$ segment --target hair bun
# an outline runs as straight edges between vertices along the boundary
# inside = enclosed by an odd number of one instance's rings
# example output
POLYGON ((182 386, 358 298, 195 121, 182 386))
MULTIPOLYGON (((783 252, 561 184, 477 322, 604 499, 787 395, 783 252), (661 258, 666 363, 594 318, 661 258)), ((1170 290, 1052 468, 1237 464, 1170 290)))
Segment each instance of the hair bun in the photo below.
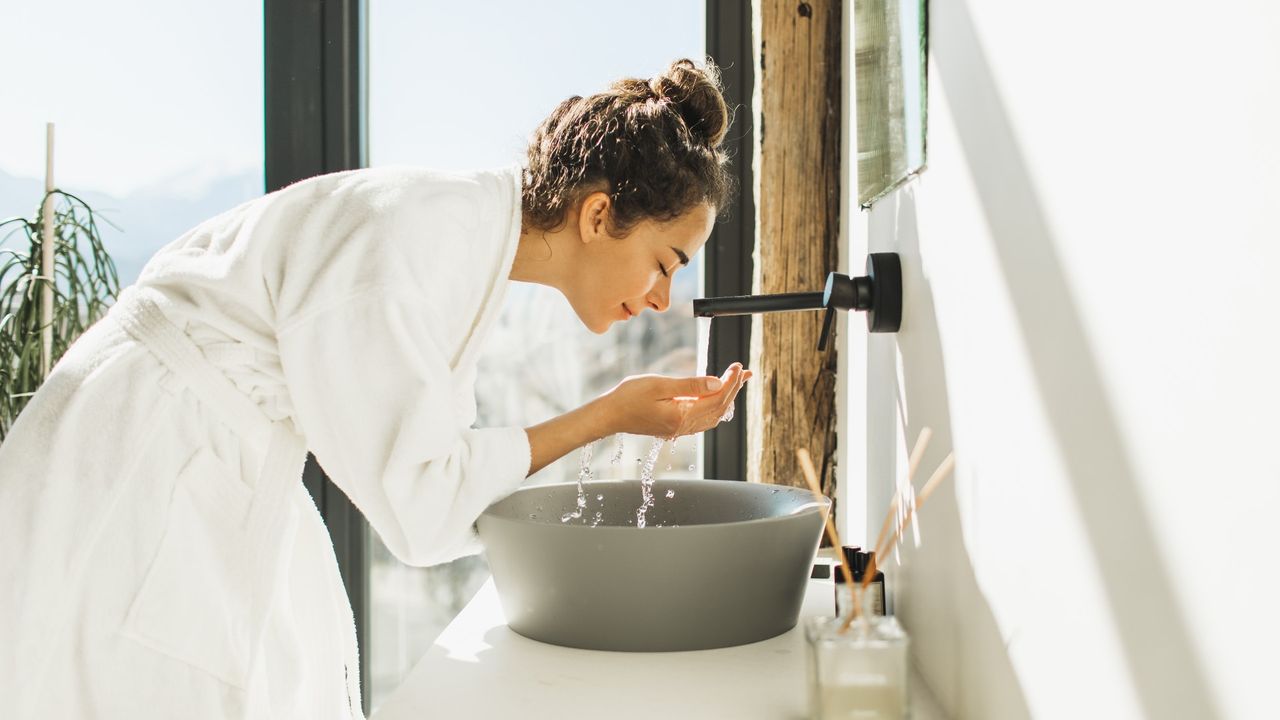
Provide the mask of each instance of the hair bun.
POLYGON ((657 96, 674 103, 695 141, 714 149, 720 147, 730 123, 729 113, 723 96, 719 72, 714 62, 709 59, 700 67, 689 59, 681 59, 672 63, 666 71, 650 80, 649 86, 657 96))

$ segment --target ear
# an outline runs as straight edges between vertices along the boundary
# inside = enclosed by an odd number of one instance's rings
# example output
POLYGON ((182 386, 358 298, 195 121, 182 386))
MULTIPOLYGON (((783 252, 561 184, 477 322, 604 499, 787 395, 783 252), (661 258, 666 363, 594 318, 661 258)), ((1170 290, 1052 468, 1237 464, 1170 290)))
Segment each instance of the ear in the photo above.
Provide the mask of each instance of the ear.
POLYGON ((588 243, 594 240, 608 237, 607 228, 607 221, 612 201, 607 193, 600 191, 593 191, 583 198, 580 206, 578 219, 579 233, 583 242, 588 243))

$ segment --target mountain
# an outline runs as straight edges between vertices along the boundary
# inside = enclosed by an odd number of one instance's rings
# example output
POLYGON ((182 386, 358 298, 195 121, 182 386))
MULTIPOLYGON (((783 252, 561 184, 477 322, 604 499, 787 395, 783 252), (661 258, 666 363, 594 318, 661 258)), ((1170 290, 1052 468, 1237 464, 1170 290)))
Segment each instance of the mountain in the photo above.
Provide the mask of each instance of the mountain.
MULTIPOLYGON (((67 187, 60 188, 81 198, 107 221, 99 223, 105 247, 115 262, 122 286, 133 283, 145 263, 156 251, 199 223, 263 193, 263 179, 260 171, 210 175, 193 171, 175 176, 120 197, 85 188, 67 187)), ((0 219, 18 216, 32 218, 37 214, 44 181, 30 178, 16 177, 0 171, 0 219)))

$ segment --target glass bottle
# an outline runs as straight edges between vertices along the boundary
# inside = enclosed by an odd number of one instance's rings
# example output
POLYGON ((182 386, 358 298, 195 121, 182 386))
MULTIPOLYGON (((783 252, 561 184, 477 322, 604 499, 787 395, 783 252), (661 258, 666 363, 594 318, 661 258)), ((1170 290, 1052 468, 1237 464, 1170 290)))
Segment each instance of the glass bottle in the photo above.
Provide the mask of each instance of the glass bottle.
POLYGON ((862 611, 847 629, 841 630, 848 613, 852 611, 852 591, 845 589, 845 601, 835 617, 810 618, 805 624, 811 719, 816 720, 903 720, 909 716, 908 691, 908 658, 909 638, 894 616, 878 616, 873 613, 873 593, 861 592, 862 611))

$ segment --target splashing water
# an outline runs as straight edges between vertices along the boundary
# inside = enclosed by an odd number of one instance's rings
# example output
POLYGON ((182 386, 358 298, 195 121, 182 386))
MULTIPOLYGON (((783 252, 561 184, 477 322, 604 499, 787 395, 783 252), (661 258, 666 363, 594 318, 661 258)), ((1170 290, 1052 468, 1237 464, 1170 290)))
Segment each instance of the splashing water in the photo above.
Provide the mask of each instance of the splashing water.
POLYGON ((595 513, 590 527, 595 527, 599 525, 602 520, 602 515, 604 500, 604 494, 597 494, 596 499, 600 504, 600 508, 595 513))
POLYGON ((616 444, 615 451, 611 459, 610 463, 612 466, 616 466, 620 463, 624 450, 624 435, 620 433, 616 435, 616 444))
POLYGON ((646 524, 646 512, 654 503, 653 493, 654 475, 654 467, 663 445, 666 441, 662 438, 655 437, 642 467, 641 472, 642 504, 637 510, 637 528, 644 528, 646 524))
POLYGON ((665 497, 669 499, 674 497, 676 492, 672 489, 668 489, 666 492, 665 497))
POLYGON ((732 420, 734 416, 735 407, 736 401, 734 403, 730 403, 727 409, 724 414, 720 419, 721 422, 728 422, 732 420))
POLYGON ((587 504, 584 483, 592 480, 592 472, 590 468, 595 441, 584 446, 580 457, 580 466, 577 483, 577 495, 576 508, 572 511, 565 513, 561 518, 562 523, 582 517, 587 504))

